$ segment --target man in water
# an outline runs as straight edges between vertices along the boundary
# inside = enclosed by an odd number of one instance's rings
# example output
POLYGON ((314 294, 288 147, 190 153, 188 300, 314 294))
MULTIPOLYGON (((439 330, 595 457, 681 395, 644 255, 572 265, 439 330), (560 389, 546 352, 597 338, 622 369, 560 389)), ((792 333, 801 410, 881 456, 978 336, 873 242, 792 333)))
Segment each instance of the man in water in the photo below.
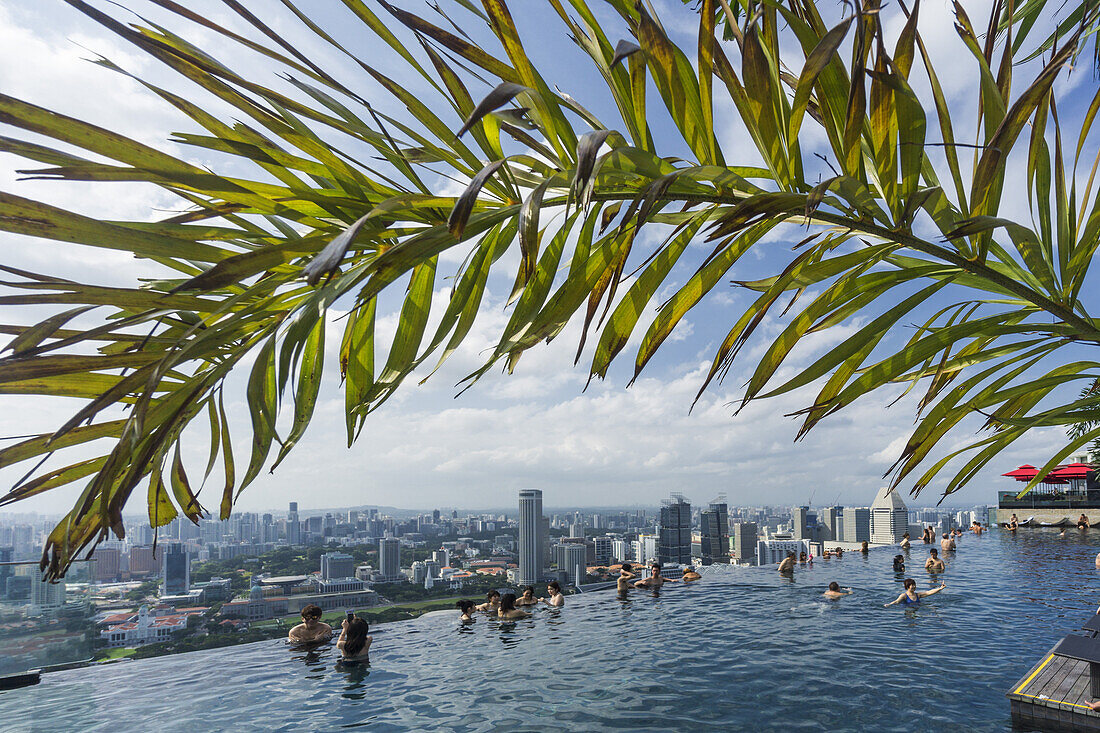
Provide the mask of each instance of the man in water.
POLYGON ((943 538, 941 541, 941 548, 943 552, 951 551, 956 549, 956 543, 953 537, 948 533, 944 533, 943 538))
POLYGON ((1013 513, 1008 523, 1005 524, 1006 528, 1012 531, 1016 531, 1018 529, 1019 521, 1016 514, 1013 513))
POLYGON ((328 640, 333 633, 330 625, 321 621, 323 610, 318 606, 310 603, 301 610, 302 623, 292 628, 288 634, 288 641, 299 643, 313 643, 328 640))
POLYGON ((925 565, 925 569, 931 572, 943 572, 946 566, 943 560, 938 556, 938 552, 934 547, 930 551, 930 556, 925 565))
POLYGON ((1085 530, 1089 529, 1091 525, 1087 516, 1082 513, 1077 522, 1077 528, 1080 529, 1085 530))
POLYGON ((974 534, 980 536, 983 531, 981 524, 976 520, 972 522, 972 530, 974 534))
POLYGON ((823 594, 826 598, 837 599, 853 593, 852 588, 847 588, 841 589, 836 581, 830 583, 827 590, 823 594))
POLYGON ((657 561, 653 561, 650 566, 650 577, 635 582, 634 586, 640 588, 651 588, 656 589, 661 587, 665 581, 661 574, 661 564, 657 561))
POLYGON ((630 581, 637 577, 633 570, 632 566, 628 563, 622 563, 620 570, 620 574, 617 580, 617 590, 621 593, 628 591, 630 587, 630 581))
POLYGON ((792 573, 795 565, 795 554, 791 552, 778 564, 778 569, 779 573, 784 574, 792 573))

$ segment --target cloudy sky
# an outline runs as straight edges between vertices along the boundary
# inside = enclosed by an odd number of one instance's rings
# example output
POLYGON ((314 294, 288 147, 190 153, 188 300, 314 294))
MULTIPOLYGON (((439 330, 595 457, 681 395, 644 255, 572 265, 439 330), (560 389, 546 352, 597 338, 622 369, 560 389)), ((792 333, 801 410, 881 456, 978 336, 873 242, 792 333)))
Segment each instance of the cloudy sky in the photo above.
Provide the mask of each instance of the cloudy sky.
MULTIPOLYGON (((752 405, 734 417, 747 367, 767 344, 760 340, 723 384, 715 385, 688 413, 715 350, 749 296, 722 285, 684 321, 662 354, 628 390, 632 348, 605 381, 586 384, 589 355, 573 366, 580 328, 575 321, 551 344, 528 351, 511 377, 492 372, 456 400, 456 383, 481 364, 509 317, 504 302, 512 281, 504 266, 490 280, 482 317, 457 354, 423 386, 411 377, 395 397, 371 417, 359 441, 349 450, 344 437, 343 397, 333 372, 340 327, 334 321, 325 386, 310 432, 274 474, 264 474, 240 497, 239 510, 280 508, 293 499, 306 508, 378 503, 411 508, 509 506, 521 486, 543 488, 548 506, 653 504, 673 490, 702 503, 723 492, 736 504, 869 503, 912 428, 915 402, 890 389, 855 403, 794 444, 798 422, 782 416, 808 404, 817 387, 752 405)), ((99 53, 128 70, 162 80, 170 78, 151 61, 58 0, 0 5, 0 90, 115 130, 186 159, 216 166, 201 153, 166 141, 169 133, 196 127, 136 84, 86 60, 99 53)), ((181 204, 156 189, 130 185, 86 185, 17 180, 18 159, 0 154, 0 189, 104 218, 155 220, 181 204)), ((7 264, 103 284, 125 284, 159 274, 156 266, 121 254, 0 234, 0 257, 7 264)), ((535 60, 565 90, 599 113, 607 102, 585 97, 587 69, 560 23, 524 0, 513 6, 535 60)), ((951 25, 949 2, 922 3, 922 33, 943 69, 967 69, 966 73, 943 73, 947 95, 958 110, 956 130, 974 130, 973 66, 951 25)), ((1021 463, 1042 463, 1061 443, 1059 431, 1035 431, 947 502, 965 505, 991 503, 1006 481, 997 476, 1021 463)), ((14 436, 52 430, 78 408, 71 400, 0 397, 0 436, 14 436)), ((343 79, 352 81, 383 109, 390 104, 353 68, 307 36, 274 0, 247 3, 277 29, 343 79)), ((745 280, 772 272, 802 234, 788 228, 730 276, 745 280)), ((729 112, 718 110, 727 160, 751 164, 756 156, 729 112)), ((337 0, 313 0, 307 6, 355 47, 356 27, 337 0)), ((656 2, 672 34, 691 48, 697 19, 674 0, 656 2)), ((791 375, 853 330, 848 327, 814 338, 792 356, 779 375, 791 375)), ((71 506, 76 492, 66 489, 1 511, 58 512, 71 506)), ((230 412, 240 419, 235 434, 237 455, 246 454, 249 441, 242 390, 230 390, 230 412)), ((1075 74, 1057 88, 1071 117, 1082 85, 1092 87, 1097 79, 1086 72, 1075 74)), ((225 51, 238 70, 267 83, 273 71, 255 59, 225 51)), ((249 33, 220 3, 193 4, 208 17, 249 33)), ((2 323, 30 323, 43 315, 31 308, 0 307, 2 323)), ((370 45, 362 52, 383 69, 394 60, 381 49, 370 45)), ((11 486, 28 466, 0 469, 0 485, 11 486)), ((972 18, 986 18, 988 4, 964 2, 972 18)), ((175 20, 200 45, 211 36, 175 20)), ((445 304, 449 283, 439 278, 435 301, 445 304)), ((186 447, 200 463, 206 447, 197 440, 186 447)), ((379 333, 393 332, 395 315, 380 319, 379 333)), ((403 7, 426 11, 421 0, 404 0, 403 7)), ((917 503, 933 504, 940 496, 930 490, 917 503)), ((453 269, 465 251, 443 256, 453 269)), ((128 511, 144 511, 138 491, 128 511)), ((121 19, 133 19, 115 6, 102 5, 121 19)), ((896 36, 901 21, 890 15, 888 26, 896 36)), ((774 335, 782 324, 770 321, 763 330, 774 335)), ((208 505, 216 506, 218 488, 209 489, 208 505)), ((454 185, 439 180, 439 190, 454 194, 454 185)), ((662 233, 654 231, 643 244, 655 245, 662 233)), ((963 429, 947 449, 972 435, 963 429)), ((155 19, 165 14, 134 3, 155 19)), ((221 57, 222 46, 205 46, 221 57)))

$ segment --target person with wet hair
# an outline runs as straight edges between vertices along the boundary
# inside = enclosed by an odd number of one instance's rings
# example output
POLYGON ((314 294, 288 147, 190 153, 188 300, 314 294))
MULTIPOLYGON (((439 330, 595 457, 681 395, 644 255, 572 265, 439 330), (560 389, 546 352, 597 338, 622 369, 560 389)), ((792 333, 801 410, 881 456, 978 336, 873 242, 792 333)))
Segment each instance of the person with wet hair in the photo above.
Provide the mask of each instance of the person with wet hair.
POLYGON ((288 632, 288 641, 302 643, 314 643, 328 640, 333 633, 330 625, 321 621, 323 610, 318 606, 310 603, 301 610, 302 623, 295 626, 288 632))
POLYGON ((684 583, 697 581, 702 578, 702 574, 698 573, 694 566, 689 565, 685 569, 682 576, 679 580, 684 583))
POLYGON ((369 661, 368 654, 372 641, 372 637, 368 635, 369 626, 366 620, 349 614, 349 618, 345 618, 342 622, 342 631, 337 642, 337 648, 341 651, 343 661, 369 661))
POLYGON ((476 606, 476 610, 492 613, 496 613, 498 611, 501 601, 501 594, 496 590, 491 590, 487 592, 485 603, 476 606))
POLYGON ((456 606, 460 611, 460 620, 463 622, 472 622, 476 619, 472 615, 475 610, 475 605, 473 601, 466 599, 456 601, 456 606))
POLYGON ((538 604, 539 600, 535 597, 533 586, 529 585, 523 588, 522 595, 517 598, 516 603, 517 607, 533 606, 538 604))
POLYGON ((544 603, 550 606, 557 607, 563 607, 565 604, 565 599, 559 584, 557 581, 550 581, 547 585, 548 598, 539 599, 544 603))
POLYGON ((948 533, 944 533, 941 543, 941 548, 943 552, 952 551, 956 549, 956 543, 953 537, 948 533))
POLYGON ((938 551, 933 547, 930 551, 930 556, 925 564, 925 568, 927 571, 935 573, 944 571, 946 567, 945 563, 939 556, 938 551))
POLYGON ((650 565, 650 577, 639 580, 634 583, 635 587, 642 588, 651 588, 655 589, 659 588, 664 584, 665 580, 662 575, 661 570, 661 564, 657 561, 653 561, 650 565))
POLYGON ((823 594, 826 598, 833 599, 837 599, 851 594, 854 592, 850 588, 846 587, 842 589, 837 582, 833 581, 829 585, 827 590, 823 594))
POLYGON ((927 591, 916 591, 916 583, 912 578, 907 578, 903 581, 904 591, 898 598, 891 602, 883 605, 887 607, 900 603, 906 606, 912 606, 919 605, 922 598, 938 593, 945 588, 945 583, 941 582, 940 586, 927 591))
POLYGON ((631 585, 630 581, 636 578, 637 576, 633 571, 632 564, 623 562, 620 568, 620 574, 617 580, 617 590, 621 593, 628 591, 631 585))
POLYGON ((905 532, 903 535, 902 541, 899 543, 902 548, 908 550, 911 546, 910 536, 909 532, 905 532))
POLYGON ((793 573, 795 562, 795 555, 793 552, 789 552, 786 558, 781 561, 778 566, 778 572, 782 574, 788 574, 793 573))
POLYGON ((862 541, 860 548, 856 551, 865 554, 869 554, 869 545, 868 541, 862 541))
POLYGON ((506 593, 500 599, 500 603, 497 613, 498 617, 504 620, 513 620, 529 618, 532 614, 516 608, 516 602, 517 598, 514 593, 506 593))
POLYGON ((904 556, 899 554, 894 557, 893 562, 893 571, 896 573, 905 571, 904 556))

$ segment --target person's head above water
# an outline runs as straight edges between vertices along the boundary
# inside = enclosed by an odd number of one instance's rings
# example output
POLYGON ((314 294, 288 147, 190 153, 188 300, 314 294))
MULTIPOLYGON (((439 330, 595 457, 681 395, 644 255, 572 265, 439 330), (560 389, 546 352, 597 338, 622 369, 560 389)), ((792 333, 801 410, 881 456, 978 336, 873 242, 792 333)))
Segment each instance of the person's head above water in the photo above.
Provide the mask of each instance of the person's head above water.
POLYGON ((547 585, 548 592, 555 595, 561 593, 561 589, 560 584, 556 581, 550 581, 547 585))
POLYGON ((321 608, 314 604, 309 604, 301 610, 301 616, 307 627, 317 622, 321 619, 323 612, 321 608))
POLYGON ((467 599, 456 601, 456 608, 458 608, 463 615, 467 615, 474 610, 475 605, 473 601, 467 599))
POLYGON ((345 635, 344 652, 347 656, 351 657, 355 656, 361 652, 366 644, 369 628, 368 622, 362 618, 355 616, 347 623, 345 635))
POLYGON ((505 593, 500 600, 500 612, 506 612, 515 610, 516 595, 512 593, 505 593))
POLYGON ((530 585, 524 587, 523 592, 523 597, 526 598, 530 597, 534 595, 534 587, 530 585))
POLYGON ((906 578, 903 582, 903 587, 907 590, 911 589, 915 590, 916 586, 916 581, 910 578, 906 578))
POLYGON ((499 602, 501 595, 498 590, 489 590, 486 595, 487 601, 491 603, 495 601, 499 602))
POLYGON ((931 549, 930 550, 930 556, 934 559, 938 557, 938 550, 934 548, 933 548, 931 549))
POLYGON ((629 563, 622 563, 621 568, 622 571, 627 572, 632 572, 632 565, 629 563))
POLYGON ((900 555, 895 555, 894 560, 895 563, 900 563, 904 561, 904 556, 899 554, 900 555))
POLYGON ((835 592, 839 592, 840 588, 837 582, 833 581, 828 586, 829 591, 835 592))

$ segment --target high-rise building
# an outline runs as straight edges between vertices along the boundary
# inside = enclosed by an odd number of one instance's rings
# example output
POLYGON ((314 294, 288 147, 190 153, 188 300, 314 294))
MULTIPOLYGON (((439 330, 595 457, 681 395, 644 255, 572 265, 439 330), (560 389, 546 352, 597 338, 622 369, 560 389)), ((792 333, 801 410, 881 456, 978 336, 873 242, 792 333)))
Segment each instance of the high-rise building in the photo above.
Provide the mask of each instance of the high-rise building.
POLYGON ((673 493, 670 499, 664 500, 660 509, 658 551, 659 562, 689 564, 691 560, 691 506, 679 493, 673 493))
POLYGON ((445 549, 437 550, 432 552, 432 561, 436 563, 441 567, 450 567, 450 553, 445 549))
POLYGON ((822 534, 821 541, 832 541, 839 540, 840 536, 839 531, 841 514, 844 508, 837 506, 822 508, 819 512, 819 525, 822 534))
POLYGON ((168 543, 162 547, 162 572, 161 595, 184 595, 190 591, 190 556, 185 546, 180 543, 168 543))
POLYGON ((612 556, 612 538, 605 536, 598 536, 593 538, 594 550, 594 562, 604 564, 609 563, 612 556))
POLYGON ((379 566, 381 578, 384 582, 394 582, 400 579, 400 540, 393 538, 383 538, 379 540, 379 566))
POLYGON ((612 560, 620 563, 625 562, 630 560, 630 556, 628 548, 628 544, 625 539, 617 538, 612 540, 612 560))
POLYGON ((6 592, 7 579, 13 575, 13 571, 12 566, 3 564, 12 562, 14 555, 14 547, 6 546, 8 547, 0 547, 0 596, 3 596, 6 592))
POLYGON ((425 563, 421 561, 414 561, 410 567, 410 581, 419 585, 424 583, 425 579, 428 575, 425 563))
POLYGON ((863 507, 845 507, 843 511, 843 541, 853 543, 870 541, 871 537, 870 516, 871 509, 863 507))
POLYGON ((578 586, 583 583, 587 574, 586 559, 586 546, 581 543, 560 543, 554 546, 554 559, 559 571, 566 572, 570 582, 578 586))
POLYGON ((734 523, 732 536, 733 542, 733 549, 735 556, 741 563, 756 564, 757 558, 758 529, 755 522, 734 523))
POLYGON ((356 562, 354 558, 349 554, 338 552, 329 552, 321 555, 321 563, 320 567, 322 579, 329 580, 354 577, 356 562))
POLYGON ((121 561, 121 550, 116 547, 106 547, 101 545, 94 550, 92 557, 94 564, 94 579, 99 582, 117 581, 119 576, 121 561))
POLYGON ((908 531, 908 512, 906 506, 899 493, 886 485, 880 489, 870 510, 871 518, 871 541, 876 543, 887 544, 897 543, 901 541, 904 533, 908 531))
POLYGON ((792 518, 792 535, 795 540, 809 539, 810 537, 808 526, 808 522, 809 506, 797 506, 792 508, 791 516, 792 518))
POLYGON ((792 539, 787 540, 770 539, 766 540, 759 540, 757 544, 757 565, 771 565, 779 563, 792 552, 796 557, 803 553, 807 553, 807 555, 811 552, 810 541, 806 539, 802 540, 792 539))
POLYGON ((290 545, 297 545, 301 544, 301 527, 298 512, 298 502, 290 502, 287 517, 287 526, 286 530, 287 536, 287 540, 290 545))
POLYGON ((518 564, 517 583, 521 585, 533 585, 542 579, 546 551, 543 543, 548 540, 548 528, 544 530, 544 522, 542 500, 542 491, 538 489, 522 489, 519 493, 519 513, 518 564))
POLYGON ((43 581, 43 573, 36 564, 31 571, 31 592, 30 597, 31 605, 30 614, 35 615, 59 609, 64 606, 66 598, 66 585, 64 580, 60 580, 54 583, 43 581))
POLYGON ((129 553, 129 568, 131 575, 138 575, 155 574, 160 568, 159 559, 159 555, 164 550, 158 547, 159 552, 155 554, 154 549, 151 545, 135 545, 130 548, 129 553))
POLYGON ((708 565, 716 562, 721 563, 728 563, 729 541, 728 508, 724 502, 712 502, 708 509, 700 512, 701 544, 701 553, 703 564, 708 565))

